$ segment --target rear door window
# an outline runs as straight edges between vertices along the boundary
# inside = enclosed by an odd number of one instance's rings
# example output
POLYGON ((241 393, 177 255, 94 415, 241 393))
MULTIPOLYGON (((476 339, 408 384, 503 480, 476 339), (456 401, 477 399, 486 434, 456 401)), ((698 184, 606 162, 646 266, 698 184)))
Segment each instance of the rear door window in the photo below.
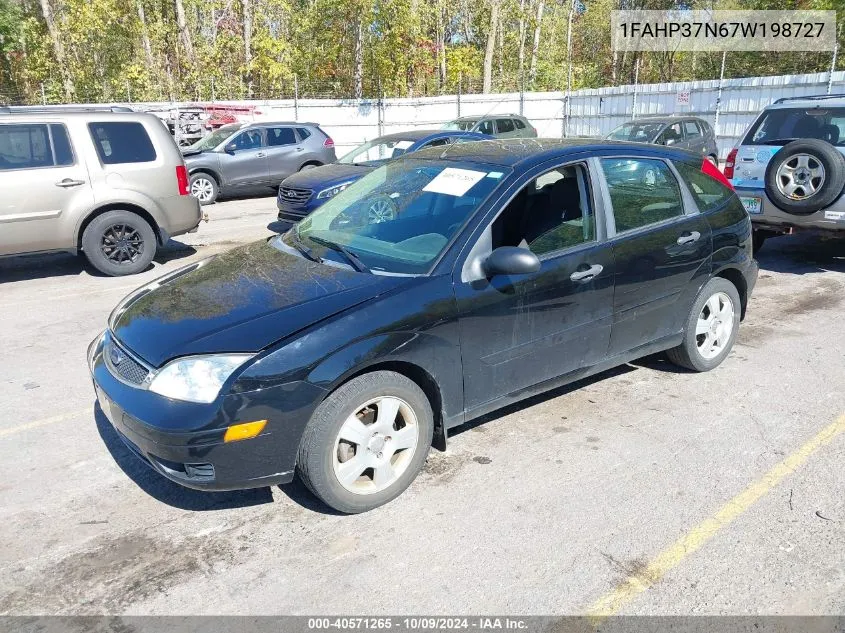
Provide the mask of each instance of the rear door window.
POLYGON ((512 119, 508 118, 501 119, 497 119, 496 124, 497 130, 500 134, 512 132, 514 131, 514 124, 512 119))
POLYGON ((525 129, 526 127, 522 120, 518 119, 513 119, 513 121, 517 129, 525 129))
POLYGON ((268 146, 283 146, 297 143, 296 137, 293 128, 287 127, 274 127, 267 129, 268 146))
POLYGON ((124 122, 101 122, 89 123, 88 127, 101 161, 104 165, 152 162, 157 158, 156 152, 143 124, 136 122, 122 121, 124 122))
POLYGON ((617 232, 621 233, 661 222, 684 215, 684 209, 678 182, 667 164, 662 161, 654 159, 624 158, 601 159, 601 164, 610 196, 617 232))
POLYGON ((679 142, 683 140, 683 133, 681 123, 674 123, 665 129, 655 141, 657 144, 666 145, 671 145, 679 142))
POLYGON ((0 170, 26 169, 69 165, 73 164, 73 155, 65 127, 58 124, 24 124, 22 125, 0 125, 0 170))
POLYGON ((691 139, 697 137, 701 135, 698 125, 695 121, 686 121, 684 124, 684 130, 687 137, 691 139))
POLYGON ((421 149, 446 145, 450 143, 450 139, 448 137, 442 138, 435 139, 423 145, 421 149))

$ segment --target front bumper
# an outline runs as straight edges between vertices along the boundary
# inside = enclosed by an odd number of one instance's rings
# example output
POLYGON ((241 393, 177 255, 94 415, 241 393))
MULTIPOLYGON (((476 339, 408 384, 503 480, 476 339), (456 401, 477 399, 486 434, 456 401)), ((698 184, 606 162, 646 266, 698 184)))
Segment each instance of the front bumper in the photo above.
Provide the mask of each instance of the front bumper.
POLYGON ((323 199, 317 200, 314 196, 303 204, 293 204, 283 199, 280 193, 277 197, 278 220, 296 222, 306 217, 325 202, 323 199))
POLYGON ((785 212, 770 201, 763 188, 737 185, 734 189, 739 197, 755 197, 761 199, 761 212, 749 214, 753 225, 757 228, 764 228, 777 231, 788 232, 794 229, 810 229, 822 231, 845 231, 845 195, 842 196, 828 208, 806 215, 797 215, 785 212))
POLYGON ((178 484, 194 489, 216 491, 254 488, 289 482, 293 477, 300 437, 311 414, 326 392, 309 383, 299 381, 249 392, 227 394, 211 404, 205 404, 177 401, 122 382, 112 375, 103 359, 102 336, 93 342, 89 351, 89 364, 99 405, 103 413, 127 447, 155 471, 178 484), (263 431, 256 438, 226 443, 223 439, 226 429, 232 425, 261 419, 268 421, 263 431))

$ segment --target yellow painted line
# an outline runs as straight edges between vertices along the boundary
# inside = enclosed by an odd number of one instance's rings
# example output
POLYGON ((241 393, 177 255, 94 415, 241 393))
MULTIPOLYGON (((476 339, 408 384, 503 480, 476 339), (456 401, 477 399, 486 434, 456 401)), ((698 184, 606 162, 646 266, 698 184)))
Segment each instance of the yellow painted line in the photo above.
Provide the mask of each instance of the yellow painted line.
POLYGON ((670 571, 703 546, 721 530, 747 510, 805 462, 817 451, 845 431, 845 414, 834 421, 797 450, 775 466, 763 476, 721 507, 710 517, 698 524, 673 544, 658 554, 645 568, 630 576, 612 591, 592 604, 587 610, 587 615, 595 621, 616 614, 626 604, 658 582, 670 571))
POLYGON ((93 407, 89 407, 77 411, 58 415, 4 429, 0 429, 0 438, 9 436, 26 431, 58 423, 93 413, 93 407))

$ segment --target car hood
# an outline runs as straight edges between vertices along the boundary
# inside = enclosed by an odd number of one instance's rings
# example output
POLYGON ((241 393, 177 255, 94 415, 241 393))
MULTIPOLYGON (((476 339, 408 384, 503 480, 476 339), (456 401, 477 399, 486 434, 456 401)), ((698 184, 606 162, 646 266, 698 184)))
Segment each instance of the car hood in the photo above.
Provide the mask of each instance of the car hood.
POLYGON ((286 187, 317 190, 322 189, 353 180, 357 180, 374 169, 370 167, 358 165, 334 163, 298 172, 283 180, 282 185, 286 187))
POLYGON ((413 278, 360 273, 337 266, 317 263, 278 249, 268 241, 261 241, 231 251, 187 267, 140 289, 125 299, 110 319, 111 330, 119 341, 151 365, 158 367, 173 358, 186 355, 231 352, 256 352, 309 326, 411 281, 413 278))

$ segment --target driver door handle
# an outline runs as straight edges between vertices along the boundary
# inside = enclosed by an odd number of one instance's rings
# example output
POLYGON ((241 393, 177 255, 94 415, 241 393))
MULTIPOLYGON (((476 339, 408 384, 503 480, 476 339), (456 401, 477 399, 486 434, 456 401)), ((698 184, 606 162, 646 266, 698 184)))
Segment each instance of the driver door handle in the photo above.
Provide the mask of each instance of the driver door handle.
POLYGON ((598 275, 603 271, 603 265, 593 265, 588 268, 583 270, 577 270, 570 275, 570 279, 573 281, 587 281, 592 279, 598 275))
POLYGON ((266 153, 264 152, 260 152, 255 155, 260 158, 266 157, 266 153))
POLYGON ((68 188, 78 186, 85 184, 85 180, 77 180, 66 178, 62 180, 55 183, 56 186, 64 188, 68 188))
POLYGON ((687 232, 680 236, 677 240, 677 244, 682 245, 695 242, 702 236, 698 231, 690 231, 692 232, 687 232))

